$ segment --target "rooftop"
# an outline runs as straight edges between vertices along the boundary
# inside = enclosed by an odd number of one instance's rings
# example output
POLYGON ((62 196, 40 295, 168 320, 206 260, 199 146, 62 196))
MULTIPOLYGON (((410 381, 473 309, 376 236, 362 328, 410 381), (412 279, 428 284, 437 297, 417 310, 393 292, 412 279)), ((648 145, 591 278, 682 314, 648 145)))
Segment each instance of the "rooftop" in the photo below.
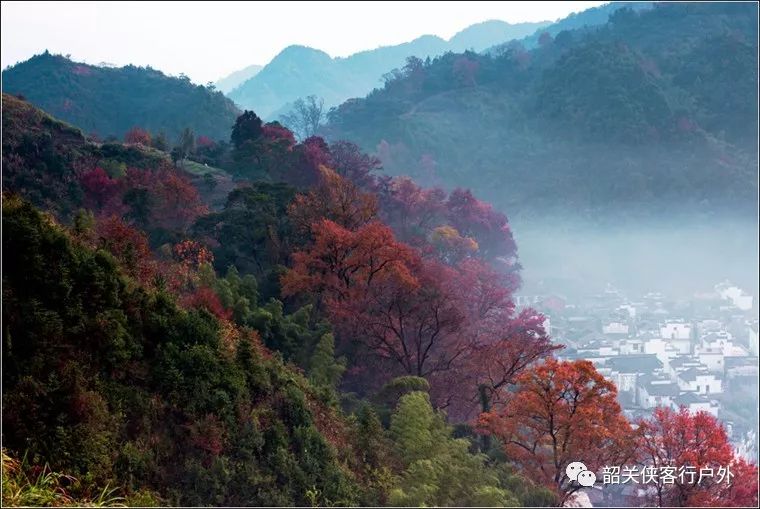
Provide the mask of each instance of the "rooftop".
POLYGON ((654 396, 665 396, 674 397, 678 396, 680 391, 678 385, 672 382, 664 383, 651 383, 651 382, 644 385, 644 389, 649 395, 654 396))
POLYGON ((625 355, 613 357, 607 360, 606 366, 611 368, 615 371, 623 373, 650 373, 663 367, 662 362, 657 358, 655 354, 645 354, 643 355, 625 355))
POLYGON ((675 398, 673 401, 679 405, 688 405, 696 403, 709 403, 708 399, 702 396, 692 392, 684 392, 684 393, 675 398))
POLYGON ((716 378, 721 378, 716 375, 709 372, 703 368, 699 367, 692 367, 678 374, 678 377, 685 381, 690 382, 697 380, 697 376, 712 376, 716 378))

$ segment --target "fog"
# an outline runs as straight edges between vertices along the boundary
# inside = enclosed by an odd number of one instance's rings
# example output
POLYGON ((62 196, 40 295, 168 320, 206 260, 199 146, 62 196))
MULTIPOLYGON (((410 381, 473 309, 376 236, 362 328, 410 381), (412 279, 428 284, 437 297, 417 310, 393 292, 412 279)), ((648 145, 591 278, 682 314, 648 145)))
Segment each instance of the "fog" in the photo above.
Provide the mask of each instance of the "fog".
POLYGON ((711 291, 715 284, 727 279, 758 298, 758 227, 755 218, 716 218, 705 221, 682 216, 677 218, 624 223, 617 227, 572 218, 523 221, 518 219, 511 221, 523 270, 523 287, 520 293, 559 293, 570 297, 601 291, 609 282, 631 296, 654 291, 673 298, 688 298, 699 292, 711 291))

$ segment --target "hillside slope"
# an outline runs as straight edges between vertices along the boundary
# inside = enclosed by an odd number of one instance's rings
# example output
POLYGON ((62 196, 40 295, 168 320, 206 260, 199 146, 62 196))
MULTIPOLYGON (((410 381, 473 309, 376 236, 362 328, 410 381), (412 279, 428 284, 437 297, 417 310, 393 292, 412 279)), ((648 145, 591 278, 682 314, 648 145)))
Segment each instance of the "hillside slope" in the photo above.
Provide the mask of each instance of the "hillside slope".
POLYGON ((600 211, 650 214, 670 210, 754 210, 757 192, 756 126, 757 52, 756 5, 747 4, 665 4, 649 10, 618 9, 606 25, 563 32, 531 51, 516 43, 498 55, 448 54, 430 63, 412 62, 383 88, 362 99, 348 101, 332 112, 325 134, 332 139, 348 139, 377 154, 390 174, 407 174, 426 183, 451 187, 467 185, 514 217, 529 217, 553 211, 595 218, 600 211))
POLYGON ((155 133, 164 132, 173 143, 183 129, 189 127, 197 134, 216 139, 226 139, 239 111, 232 102, 222 94, 191 83, 189 79, 169 77, 156 70, 131 66, 119 68, 99 67, 76 62, 59 55, 52 55, 46 52, 2 71, 3 92, 23 95, 27 100, 51 114, 82 129, 87 134, 93 133, 102 138, 113 136, 120 138, 133 127, 138 126, 155 133))

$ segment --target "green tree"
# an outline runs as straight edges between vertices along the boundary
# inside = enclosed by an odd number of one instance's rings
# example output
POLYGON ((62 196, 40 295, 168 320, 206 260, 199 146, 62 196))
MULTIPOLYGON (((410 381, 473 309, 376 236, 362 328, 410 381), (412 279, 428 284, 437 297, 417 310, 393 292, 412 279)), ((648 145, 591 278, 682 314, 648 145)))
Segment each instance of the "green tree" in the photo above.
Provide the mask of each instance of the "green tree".
POLYGON ((335 359, 335 349, 334 338, 332 334, 326 333, 320 338, 310 359, 309 374, 309 378, 313 385, 321 390, 325 399, 331 402, 337 403, 337 399, 335 391, 340 380, 346 368, 346 363, 345 358, 335 359))
POLYGON ((517 506, 520 502, 511 492, 503 487, 495 469, 487 466, 485 455, 470 453, 471 443, 465 439, 453 439, 451 428, 446 423, 442 414, 433 410, 427 393, 416 391, 402 396, 391 420, 390 435, 394 442, 396 451, 404 465, 399 485, 390 492, 389 505, 411 506, 517 506))

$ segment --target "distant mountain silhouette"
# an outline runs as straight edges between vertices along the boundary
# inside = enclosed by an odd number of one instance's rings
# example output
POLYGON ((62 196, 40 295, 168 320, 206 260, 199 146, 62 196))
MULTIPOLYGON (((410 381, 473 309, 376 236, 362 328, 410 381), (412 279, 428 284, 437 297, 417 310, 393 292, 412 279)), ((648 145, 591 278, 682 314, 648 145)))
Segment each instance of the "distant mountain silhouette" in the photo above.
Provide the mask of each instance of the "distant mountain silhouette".
POLYGON ((254 64, 246 67, 243 69, 236 71, 215 82, 215 87, 223 93, 228 93, 241 84, 254 76, 263 68, 263 66, 254 64))
POLYGON ((546 22, 511 24, 502 21, 492 20, 467 27, 447 41, 437 36, 425 35, 406 43, 360 52, 345 58, 332 58, 326 53, 317 49, 301 46, 287 47, 259 72, 230 92, 228 96, 242 108, 251 109, 264 118, 275 119, 289 104, 299 98, 314 95, 323 98, 327 108, 337 105, 350 98, 364 96, 373 89, 382 85, 383 74, 404 64, 406 58, 413 55, 420 58, 433 57, 449 51, 463 51, 467 49, 481 51, 498 43, 524 37, 550 24, 546 22))

